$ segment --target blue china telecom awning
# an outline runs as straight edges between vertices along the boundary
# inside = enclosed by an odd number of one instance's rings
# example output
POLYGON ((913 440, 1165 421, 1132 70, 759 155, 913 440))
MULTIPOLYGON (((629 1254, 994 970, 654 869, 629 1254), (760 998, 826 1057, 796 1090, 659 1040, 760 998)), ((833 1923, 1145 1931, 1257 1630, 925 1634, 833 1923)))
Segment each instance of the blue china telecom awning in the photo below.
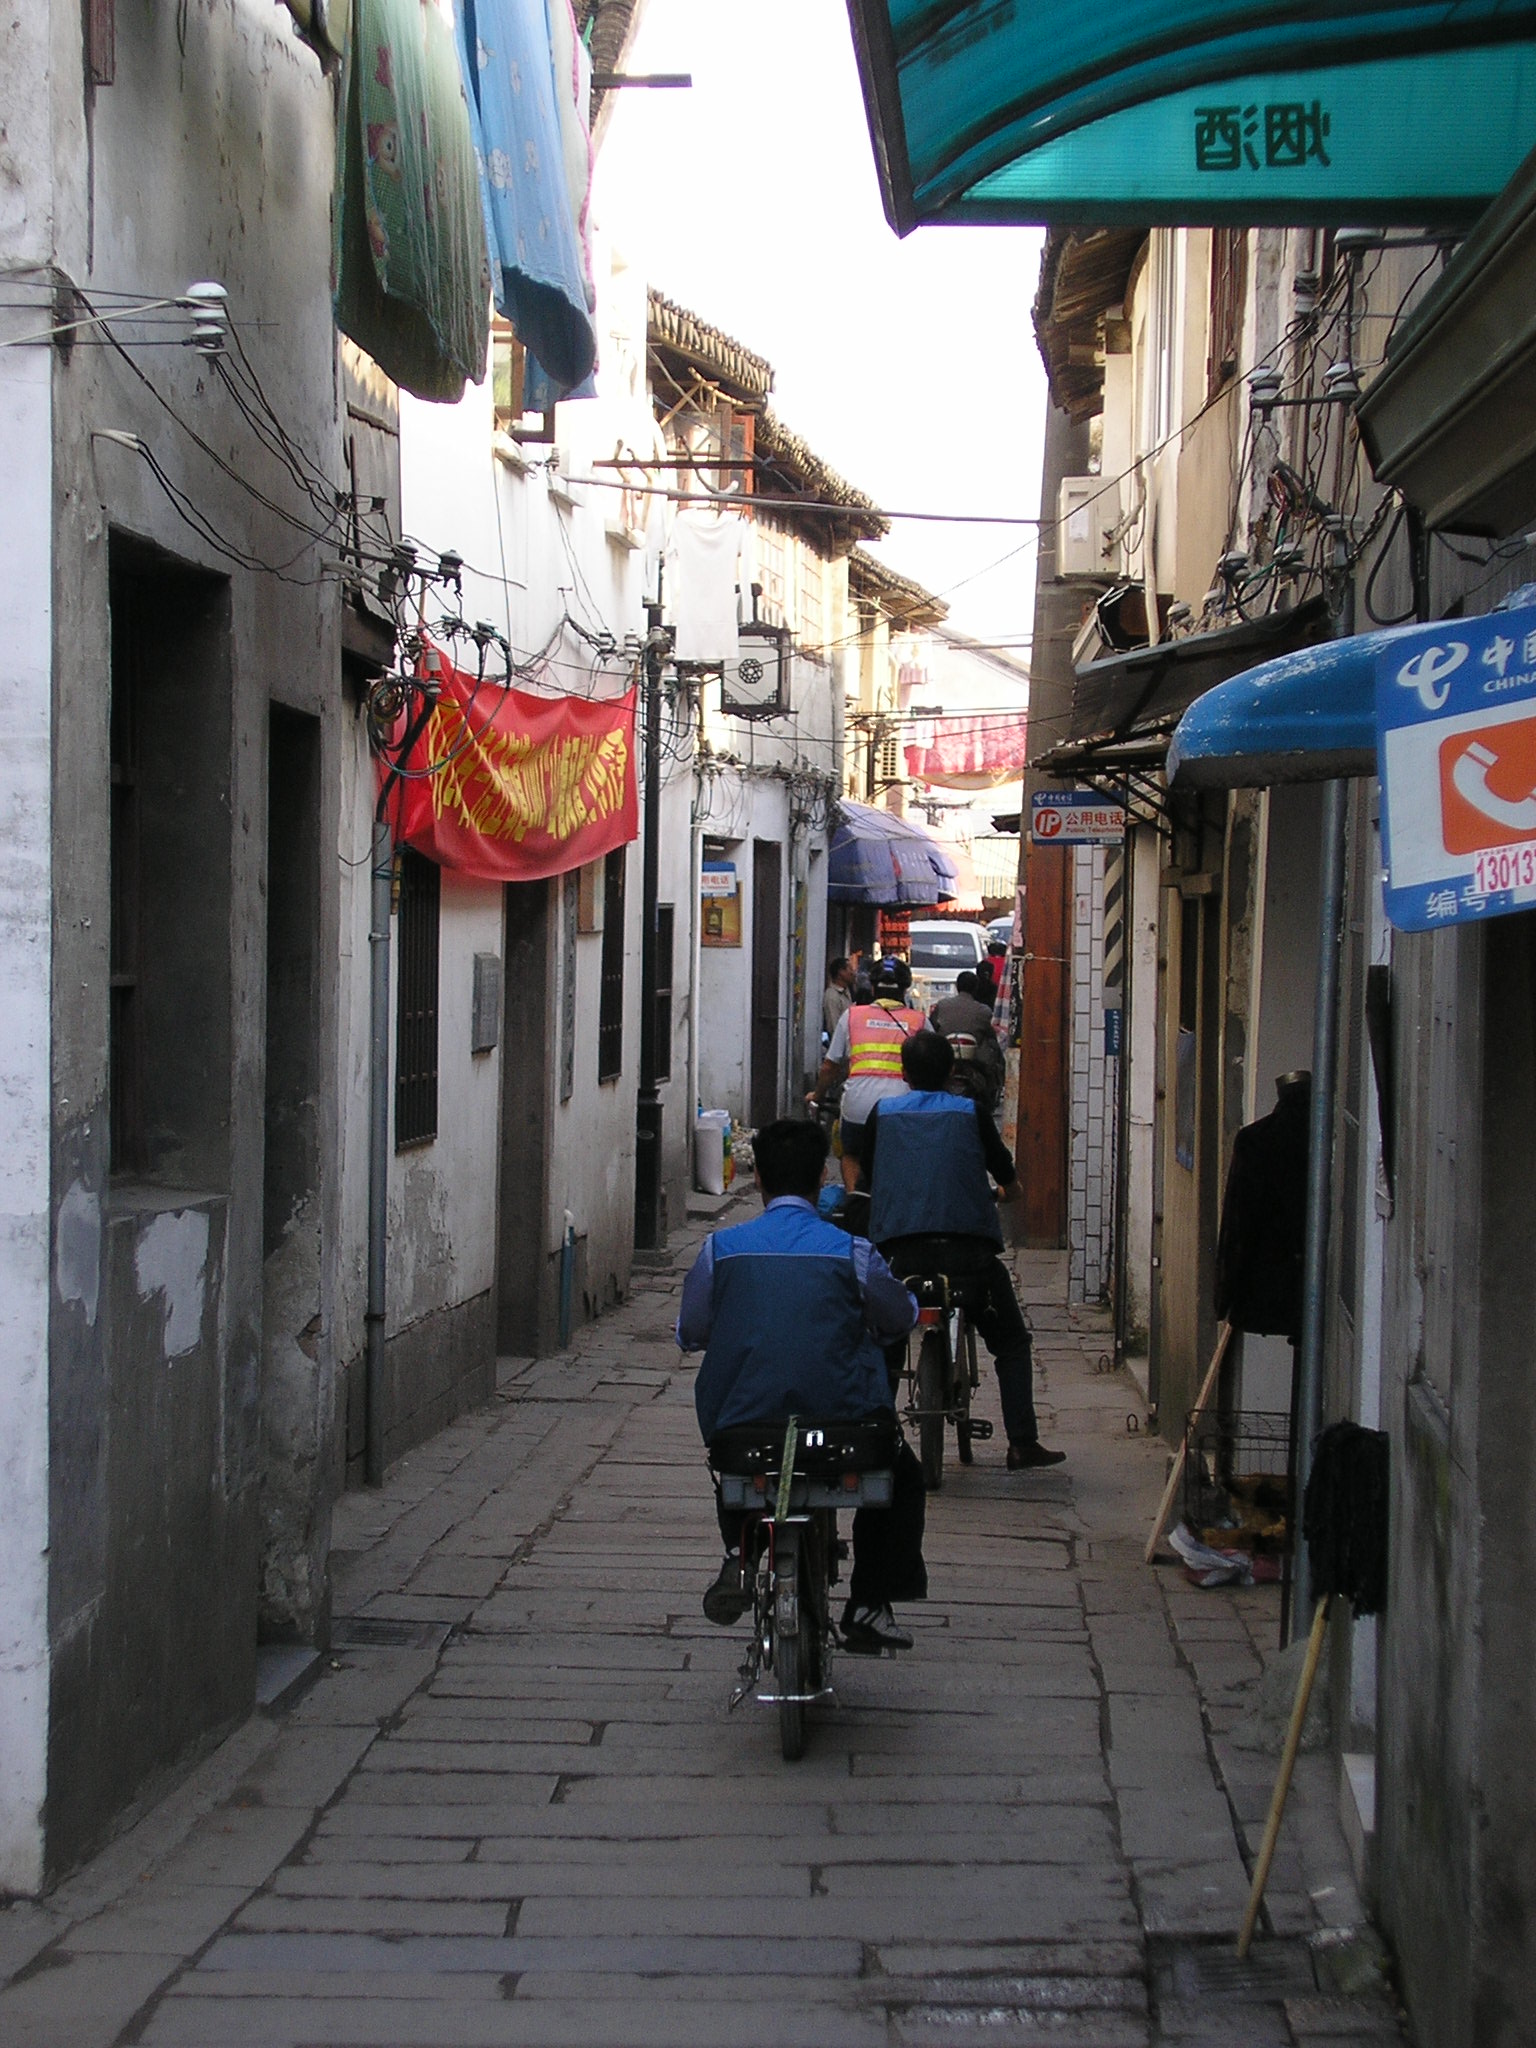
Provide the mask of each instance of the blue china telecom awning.
POLYGON ((1166 772, 1170 786, 1219 788, 1250 787, 1375 773, 1375 723, 1376 655, 1395 633, 1384 631, 1311 646, 1248 669, 1207 692, 1185 712, 1170 742, 1166 772))
POLYGON ((925 831, 891 812, 845 800, 839 806, 839 821, 830 846, 828 862, 828 900, 833 903, 901 907, 931 906, 955 896, 958 874, 954 861, 925 831))
POLYGON ((1194 224, 1453 220, 1472 216, 1505 185, 1536 136, 1536 5, 1516 0, 1389 0, 1329 8, 1311 0, 1257 6, 1252 0, 1101 0, 1096 6, 1040 4, 1040 0, 847 0, 887 217, 901 234, 926 221, 1194 224))
POLYGON ((1407 656, 1416 640, 1431 645, 1455 630, 1453 623, 1441 620, 1373 631, 1312 646, 1250 668, 1206 693, 1184 714, 1170 742, 1166 771, 1169 784, 1184 788, 1236 788, 1372 775, 1378 772, 1377 676, 1383 652, 1400 645, 1407 656))

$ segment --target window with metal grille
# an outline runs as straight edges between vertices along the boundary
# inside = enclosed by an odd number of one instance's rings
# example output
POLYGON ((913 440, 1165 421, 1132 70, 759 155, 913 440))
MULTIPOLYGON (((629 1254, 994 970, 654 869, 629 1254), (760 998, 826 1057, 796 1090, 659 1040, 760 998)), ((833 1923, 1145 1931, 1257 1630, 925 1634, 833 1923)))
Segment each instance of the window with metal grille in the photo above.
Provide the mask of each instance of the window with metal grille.
POLYGON ((431 860, 408 848, 401 853, 397 929, 398 968, 395 1115, 396 1149, 433 1140, 437 1131, 438 1098, 440 870, 431 860))
POLYGON ((880 784, 886 786, 893 785, 902 780, 901 741, 899 733, 889 731, 881 735, 879 747, 877 776, 880 784))
POLYGON ((624 982, 624 905, 626 852, 622 848, 607 854, 604 872, 604 897, 598 1043, 598 1076, 600 1083, 617 1078, 622 1070, 624 982))
POLYGON ((658 904, 656 915, 656 1022, 655 1071, 658 1082, 671 1079, 673 1023, 673 989, 675 917, 673 904, 658 904))

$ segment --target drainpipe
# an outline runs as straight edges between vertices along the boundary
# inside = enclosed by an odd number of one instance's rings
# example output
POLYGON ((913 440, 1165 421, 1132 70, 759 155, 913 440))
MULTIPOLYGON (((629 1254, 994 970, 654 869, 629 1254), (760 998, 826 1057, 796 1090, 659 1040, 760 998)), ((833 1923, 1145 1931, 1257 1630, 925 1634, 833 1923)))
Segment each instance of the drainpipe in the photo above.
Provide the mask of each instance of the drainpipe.
POLYGON ((390 926, 394 852, 392 831, 386 816, 375 821, 371 862, 370 971, 370 1075, 365 1403, 366 1431, 366 1482, 371 1487, 382 1486, 384 1477, 384 1357, 387 1266, 387 1218, 389 1139, 390 926))
MULTIPOLYGON (((1295 1520, 1299 1537, 1301 1507, 1312 1468, 1314 1440, 1321 1429, 1332 1158, 1345 874, 1345 854, 1348 783, 1338 778, 1325 784, 1308 1154, 1302 1321, 1297 1363, 1298 1375, 1295 1520)), ((1333 637, 1349 638, 1354 630, 1354 600, 1344 522, 1334 515, 1334 565, 1341 585, 1333 637)), ((1295 1548, 1295 1596, 1291 1608, 1291 1638, 1309 1633, 1312 1621, 1313 1601, 1306 1544, 1298 1539, 1295 1548)))
POLYGON ((657 1080, 657 918, 660 834, 662 673, 669 642, 661 623, 660 603, 647 606, 649 627, 645 645, 644 807, 642 857, 641 999, 639 1078, 636 1112, 636 1157, 634 1245, 637 1250, 658 1250, 662 1248, 661 1207, 662 1108, 657 1080))

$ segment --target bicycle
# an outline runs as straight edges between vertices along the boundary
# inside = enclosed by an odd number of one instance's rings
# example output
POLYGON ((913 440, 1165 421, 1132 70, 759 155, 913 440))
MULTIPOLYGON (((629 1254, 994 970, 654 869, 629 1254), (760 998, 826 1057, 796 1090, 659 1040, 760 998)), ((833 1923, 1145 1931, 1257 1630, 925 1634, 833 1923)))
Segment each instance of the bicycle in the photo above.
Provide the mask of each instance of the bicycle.
POLYGON ((835 1636, 831 1615, 831 1587, 837 1582, 840 1557, 836 1520, 838 1510, 890 1506, 894 1488, 894 1424, 887 1420, 844 1422, 792 1418, 781 1433, 777 1425, 743 1424, 718 1432, 707 1448, 723 1507, 746 1512, 741 1534, 741 1560, 752 1585, 752 1637, 728 1706, 732 1711, 751 1693, 765 1671, 772 1676, 772 1689, 756 1692, 757 1702, 778 1707, 781 1751, 784 1761, 798 1761, 806 1747, 808 1708, 834 1696, 830 1675, 835 1636))
POLYGON ((916 1359, 909 1343, 905 1373, 908 1395, 904 1418, 916 1424, 925 1487, 932 1493, 942 1488, 946 1424, 955 1428, 957 1457, 964 1466, 973 1463, 973 1442, 991 1439, 993 1423, 971 1414, 971 1398, 980 1384, 972 1311, 985 1303, 987 1281, 979 1276, 926 1272, 901 1275, 919 1303, 916 1359))

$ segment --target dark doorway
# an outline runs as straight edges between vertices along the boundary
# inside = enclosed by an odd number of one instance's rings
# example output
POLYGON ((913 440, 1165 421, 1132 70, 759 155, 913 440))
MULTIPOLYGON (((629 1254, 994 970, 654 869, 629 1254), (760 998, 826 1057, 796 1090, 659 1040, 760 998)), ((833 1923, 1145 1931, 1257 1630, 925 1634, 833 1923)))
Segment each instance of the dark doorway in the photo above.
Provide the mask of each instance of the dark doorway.
POLYGON ((771 1122, 779 1115, 780 1015, 782 960, 782 848, 777 841, 753 841, 752 910, 750 1115, 754 1126, 771 1122))
POLYGON ((319 911, 322 895, 320 862, 321 732, 319 719, 273 704, 270 715, 266 964, 266 1046, 263 1252, 269 1257, 281 1244, 294 1217, 313 1194, 318 1184, 319 1017, 318 991, 319 911))
POLYGON ((266 945, 261 1433, 261 1545, 257 1621, 260 1640, 324 1642, 328 1633, 327 1519, 320 1505, 332 1417, 316 1391, 322 1369, 315 1339, 321 1327, 322 1237, 318 1198, 320 1179, 320 909, 324 896, 321 848, 322 739, 320 719, 274 704, 269 712, 266 945))
MULTIPOLYGON (((541 881, 506 885, 504 915, 504 984, 497 1280, 497 1349, 503 1355, 539 1355, 553 1346, 557 1307, 557 1274, 545 1236, 551 1110, 549 1084, 549 993, 551 966, 551 900, 557 885, 541 881)), ((574 918, 564 944, 575 947, 574 918)))

